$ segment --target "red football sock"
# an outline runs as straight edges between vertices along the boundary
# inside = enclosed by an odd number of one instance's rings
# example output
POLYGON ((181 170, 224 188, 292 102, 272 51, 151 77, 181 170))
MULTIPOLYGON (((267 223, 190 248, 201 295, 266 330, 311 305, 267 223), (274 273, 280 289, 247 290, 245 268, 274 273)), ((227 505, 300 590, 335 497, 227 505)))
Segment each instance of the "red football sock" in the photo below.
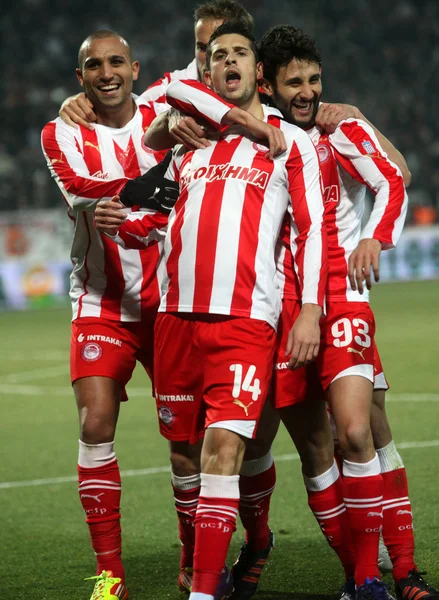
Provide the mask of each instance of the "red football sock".
POLYGON ((393 564, 393 574, 395 581, 407 577, 410 570, 417 570, 414 560, 414 542, 412 510, 408 494, 408 485, 405 467, 382 473, 384 484, 383 515, 383 538, 393 564))
POLYGON ((232 535, 236 528, 236 520, 239 503, 239 476, 222 476, 201 473, 201 488, 195 521, 195 532, 194 572, 192 588, 193 592, 214 595, 219 581, 222 569, 226 561, 227 553, 232 535))
POLYGON ((174 497, 178 520, 179 536, 182 546, 180 562, 180 568, 189 568, 193 566, 193 555, 195 543, 195 529, 194 522, 200 490, 200 475, 198 474, 186 477, 180 477, 172 474, 172 484, 174 492, 174 497))
POLYGON ((319 476, 311 478, 304 476, 305 483, 308 495, 308 503, 323 532, 329 544, 337 554, 343 566, 347 578, 353 576, 355 571, 355 556, 348 517, 343 499, 343 485, 336 461, 335 460, 333 466, 326 472, 319 476))
POLYGON ((374 459, 367 463, 355 463, 345 460, 343 466, 343 489, 344 501, 349 518, 355 551, 355 582, 357 586, 362 585, 366 578, 379 578, 378 559, 379 540, 383 518, 382 511, 383 489, 383 479, 380 472, 379 456, 375 455, 374 459))
POLYGON ((276 471, 271 452, 260 459, 244 462, 241 471, 239 482, 240 497, 239 514, 243 525, 246 531, 246 542, 253 550, 258 551, 267 547, 269 540, 270 530, 268 524, 269 512, 271 497, 275 488, 276 480, 276 471))
POLYGON ((79 493, 81 502, 85 512, 92 544, 97 560, 97 575, 104 570, 111 570, 114 576, 124 579, 124 570, 121 558, 121 538, 120 515, 121 479, 118 464, 116 459, 106 464, 90 468, 78 465, 79 493))

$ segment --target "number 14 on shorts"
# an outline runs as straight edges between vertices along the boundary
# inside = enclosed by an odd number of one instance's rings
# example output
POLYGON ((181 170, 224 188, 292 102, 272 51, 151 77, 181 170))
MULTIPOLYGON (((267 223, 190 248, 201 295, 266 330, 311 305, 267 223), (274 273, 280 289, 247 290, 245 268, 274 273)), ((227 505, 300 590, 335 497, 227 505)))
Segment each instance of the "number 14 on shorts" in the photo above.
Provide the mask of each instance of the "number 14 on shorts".
POLYGON ((242 391, 252 393, 252 401, 257 401, 260 394, 262 393, 260 387, 260 379, 255 377, 256 371, 256 365, 250 365, 244 377, 243 376, 243 364, 232 364, 229 368, 234 374, 234 381, 232 393, 233 398, 238 399, 242 391))

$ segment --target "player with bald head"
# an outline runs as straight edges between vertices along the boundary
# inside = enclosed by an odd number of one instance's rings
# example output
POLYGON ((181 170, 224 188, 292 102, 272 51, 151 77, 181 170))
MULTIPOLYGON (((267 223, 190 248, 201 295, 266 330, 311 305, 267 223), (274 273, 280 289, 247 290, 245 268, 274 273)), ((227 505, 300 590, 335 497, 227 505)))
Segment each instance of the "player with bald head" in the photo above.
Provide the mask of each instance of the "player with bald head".
MULTIPOLYGON (((72 383, 77 405, 80 428, 78 463, 79 493, 97 563, 93 600, 126 600, 128 596, 121 554, 122 540, 120 521, 121 476, 114 448, 114 439, 121 401, 127 400, 125 389, 138 359, 150 375, 153 368, 153 328, 159 300, 158 263, 161 252, 160 242, 142 251, 123 252, 106 236, 101 235, 94 226, 95 210, 98 203, 108 201, 116 193, 120 193, 125 206, 131 206, 130 190, 131 180, 137 176, 150 177, 163 154, 145 150, 143 143, 144 131, 163 107, 132 96, 133 84, 139 73, 139 63, 134 60, 129 43, 115 31, 99 30, 90 35, 80 46, 76 74, 88 97, 93 101, 96 117, 93 131, 81 126, 74 128, 68 126, 59 118, 47 124, 42 132, 42 145, 49 169, 66 201, 68 215, 75 226, 71 254, 73 267, 70 293, 73 314, 70 361, 72 383)), ((151 195, 155 193, 159 180, 154 177, 151 195)))

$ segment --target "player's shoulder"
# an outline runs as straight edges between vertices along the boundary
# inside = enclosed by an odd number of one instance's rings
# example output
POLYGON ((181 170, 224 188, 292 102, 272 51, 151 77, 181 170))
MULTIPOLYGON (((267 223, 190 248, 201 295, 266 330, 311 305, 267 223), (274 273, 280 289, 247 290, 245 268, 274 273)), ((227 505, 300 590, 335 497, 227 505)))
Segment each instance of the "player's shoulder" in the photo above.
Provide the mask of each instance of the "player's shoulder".
POLYGON ((188 65, 185 69, 177 70, 169 73, 169 79, 170 81, 186 79, 187 80, 198 80, 198 71, 195 57, 188 65))
POLYGON ((170 107, 166 102, 154 101, 142 96, 140 96, 135 99, 136 106, 142 115, 153 116, 157 116, 163 112, 169 111, 170 107))
POLYGON ((293 147, 293 145, 299 147, 301 151, 309 150, 314 147, 314 144, 306 131, 296 125, 295 125, 284 120, 280 121, 280 129, 283 131, 287 145, 289 148, 293 147))
POLYGON ((82 129, 81 125, 76 128, 69 125, 64 122, 60 116, 45 124, 42 130, 42 139, 43 145, 47 139, 48 140, 57 138, 61 138, 64 140, 72 140, 72 143, 75 143, 75 140, 82 138, 82 129))

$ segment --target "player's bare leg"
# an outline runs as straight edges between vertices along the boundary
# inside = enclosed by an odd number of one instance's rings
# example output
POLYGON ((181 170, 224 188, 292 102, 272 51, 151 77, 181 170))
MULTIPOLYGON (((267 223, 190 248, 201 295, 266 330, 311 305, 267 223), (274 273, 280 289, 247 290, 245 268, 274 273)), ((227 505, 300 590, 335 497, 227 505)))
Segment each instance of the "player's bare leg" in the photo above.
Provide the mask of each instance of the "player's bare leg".
POLYGON ((343 480, 344 502, 350 521, 355 553, 355 581, 357 586, 362 586, 367 581, 378 579, 378 552, 379 538, 382 527, 382 511, 383 479, 381 475, 380 462, 375 450, 370 425, 370 421, 373 390, 373 383, 365 377, 353 375, 339 378, 332 382, 328 390, 328 398, 336 426, 341 451, 343 455, 343 480))
POLYGON ((322 393, 315 389, 312 394, 302 402, 280 409, 281 418, 295 445, 300 456, 304 481, 308 496, 308 503, 329 544, 338 555, 345 571, 347 580, 353 576, 355 567, 355 559, 350 538, 350 529, 346 511, 343 506, 343 486, 337 463, 334 459, 334 447, 332 433, 328 417, 326 403, 322 398, 322 393))
POLYGON ((112 378, 91 376, 79 379, 74 382, 73 387, 78 409, 80 428, 78 471, 80 499, 85 513, 93 548, 96 555, 98 577, 105 571, 105 584, 111 589, 117 590, 118 597, 127 598, 127 592, 124 586, 124 570, 121 558, 121 538, 120 515, 121 481, 116 455, 114 451, 114 439, 123 387, 112 378))
POLYGON ((280 418, 279 413, 272 407, 272 402, 268 399, 265 403, 259 423, 255 439, 246 440, 246 448, 243 462, 240 473, 239 486, 240 494, 239 513, 241 521, 246 531, 246 538, 239 555, 232 569, 234 585, 234 592, 231 598, 249 599, 256 593, 263 568, 274 545, 274 537, 268 525, 270 502, 276 483, 276 471, 271 449, 272 444, 279 428, 280 418))

